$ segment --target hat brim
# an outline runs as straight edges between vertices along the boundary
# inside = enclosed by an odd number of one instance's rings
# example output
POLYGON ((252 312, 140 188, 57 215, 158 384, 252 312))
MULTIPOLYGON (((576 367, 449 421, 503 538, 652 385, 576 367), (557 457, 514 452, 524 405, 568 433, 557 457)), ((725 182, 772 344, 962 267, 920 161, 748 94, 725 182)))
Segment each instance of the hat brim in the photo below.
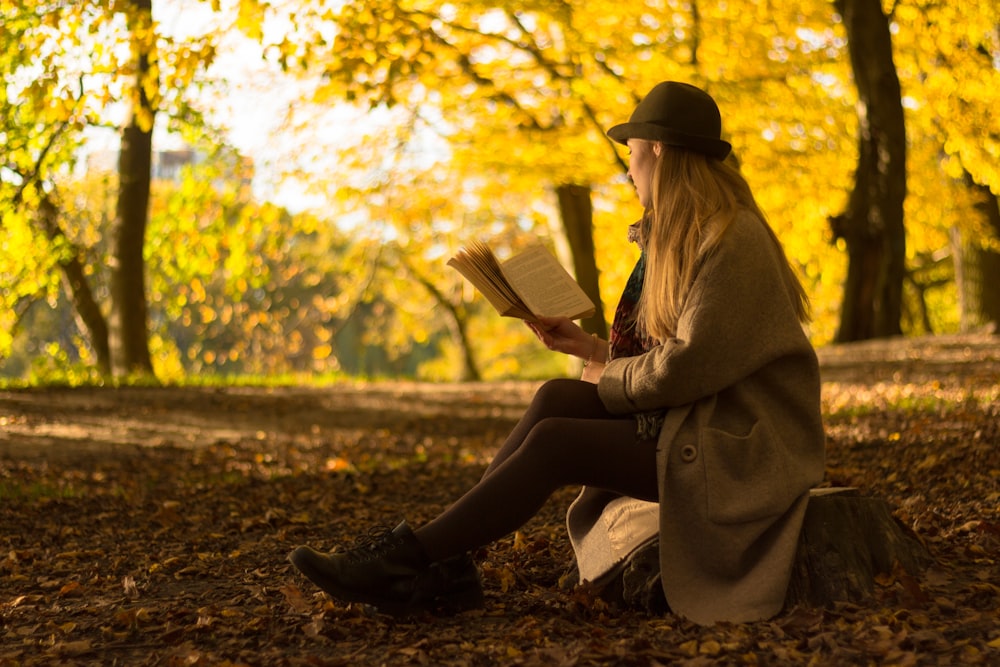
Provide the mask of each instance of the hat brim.
POLYGON ((607 135, 615 141, 625 145, 629 139, 636 139, 661 142, 667 145, 684 148, 705 154, 718 159, 724 159, 731 151, 731 144, 721 139, 678 132, 653 123, 639 122, 630 122, 614 126, 607 131, 607 135))

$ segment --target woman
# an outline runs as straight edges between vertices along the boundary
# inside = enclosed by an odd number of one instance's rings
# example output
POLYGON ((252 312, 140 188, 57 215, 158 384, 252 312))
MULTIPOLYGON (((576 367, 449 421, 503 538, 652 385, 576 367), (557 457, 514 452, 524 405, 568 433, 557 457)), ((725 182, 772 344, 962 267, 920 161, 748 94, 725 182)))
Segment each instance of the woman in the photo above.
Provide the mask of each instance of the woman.
POLYGON ((347 552, 324 554, 301 546, 290 555, 291 563, 321 588, 338 599, 368 603, 391 612, 448 605, 460 608, 481 603, 482 591, 469 551, 509 534, 533 516, 555 489, 572 484, 586 487, 567 516, 581 573, 607 574, 647 536, 630 529, 629 511, 611 507, 621 498, 654 510, 653 533, 658 535, 661 582, 668 605, 674 612, 700 623, 755 620, 776 615, 782 607, 809 489, 822 479, 824 463, 818 363, 801 325, 807 318, 807 298, 743 177, 724 161, 732 147, 721 139, 721 117, 710 95, 688 83, 664 82, 651 89, 626 123, 611 128, 608 136, 630 148, 629 175, 647 215, 629 229, 642 251, 617 309, 608 343, 591 336, 567 319, 544 319, 530 326, 546 347, 585 359, 583 380, 553 380, 543 385, 477 485, 431 522, 414 530, 405 523, 362 540, 347 552), (592 546, 615 543, 617 551, 592 546))

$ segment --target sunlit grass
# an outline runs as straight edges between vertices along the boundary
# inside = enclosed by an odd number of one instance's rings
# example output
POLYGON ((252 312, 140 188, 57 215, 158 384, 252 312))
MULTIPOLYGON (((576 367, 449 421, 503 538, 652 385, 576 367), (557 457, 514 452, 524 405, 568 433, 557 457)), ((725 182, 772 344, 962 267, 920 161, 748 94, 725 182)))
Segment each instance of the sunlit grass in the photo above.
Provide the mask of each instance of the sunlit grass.
POLYGON ((272 375, 256 374, 228 375, 224 374, 192 374, 184 377, 156 379, 149 376, 133 376, 112 381, 104 379, 97 375, 72 375, 50 376, 43 379, 35 378, 0 378, 0 390, 13 390, 37 388, 114 387, 200 387, 204 388, 237 387, 291 387, 326 386, 350 382, 373 381, 392 381, 393 378, 371 378, 335 373, 316 374, 310 373, 289 373, 272 375))
POLYGON ((6 481, 0 481, 0 501, 30 501, 48 499, 73 499, 83 497, 85 492, 72 486, 35 481, 21 483, 6 481))
POLYGON ((164 383, 169 386, 186 387, 269 387, 324 386, 367 379, 347 375, 343 373, 326 373, 322 374, 308 373, 284 373, 286 374, 263 375, 252 374, 236 375, 225 375, 199 374, 177 379, 164 383))
POLYGON ((864 416, 887 411, 930 413, 952 412, 967 407, 983 409, 995 404, 1000 400, 1000 386, 970 388, 944 385, 934 381, 920 384, 884 382, 868 384, 824 382, 822 402, 824 415, 830 417, 864 416))

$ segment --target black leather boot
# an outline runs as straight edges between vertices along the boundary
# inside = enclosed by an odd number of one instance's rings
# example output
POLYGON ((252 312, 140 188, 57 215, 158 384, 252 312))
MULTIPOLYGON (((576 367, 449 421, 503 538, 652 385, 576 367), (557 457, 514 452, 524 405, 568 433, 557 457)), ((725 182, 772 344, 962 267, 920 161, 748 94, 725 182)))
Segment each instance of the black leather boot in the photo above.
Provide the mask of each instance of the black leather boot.
POLYGON ((478 570, 468 554, 435 563, 430 562, 413 532, 404 521, 393 530, 383 529, 373 531, 358 540, 355 546, 348 551, 324 554, 306 546, 297 547, 289 556, 290 562, 317 586, 332 596, 343 601, 368 604, 388 613, 398 615, 416 611, 441 609, 452 612, 483 606, 483 594, 478 570))

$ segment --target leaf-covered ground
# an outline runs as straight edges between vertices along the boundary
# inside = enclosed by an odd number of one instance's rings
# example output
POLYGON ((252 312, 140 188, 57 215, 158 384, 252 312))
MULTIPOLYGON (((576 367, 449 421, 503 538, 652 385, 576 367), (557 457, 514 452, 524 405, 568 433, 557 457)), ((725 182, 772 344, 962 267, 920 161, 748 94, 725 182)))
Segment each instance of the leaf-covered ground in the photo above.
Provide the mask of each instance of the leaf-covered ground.
POLYGON ((767 622, 702 628, 671 615, 655 616, 612 608, 566 581, 571 558, 563 526, 563 513, 575 490, 560 492, 521 532, 477 553, 486 586, 487 608, 452 616, 421 616, 398 620, 332 601, 291 570, 285 555, 300 542, 327 548, 350 540, 373 525, 427 520, 475 481, 537 386, 529 383, 476 385, 358 384, 306 389, 51 389, 0 393, 0 665, 103 664, 180 665, 428 665, 1000 664, 1000 340, 986 337, 869 343, 823 350, 829 483, 881 496, 927 545, 936 563, 914 581, 881 577, 873 599, 824 609, 794 608, 767 622))

